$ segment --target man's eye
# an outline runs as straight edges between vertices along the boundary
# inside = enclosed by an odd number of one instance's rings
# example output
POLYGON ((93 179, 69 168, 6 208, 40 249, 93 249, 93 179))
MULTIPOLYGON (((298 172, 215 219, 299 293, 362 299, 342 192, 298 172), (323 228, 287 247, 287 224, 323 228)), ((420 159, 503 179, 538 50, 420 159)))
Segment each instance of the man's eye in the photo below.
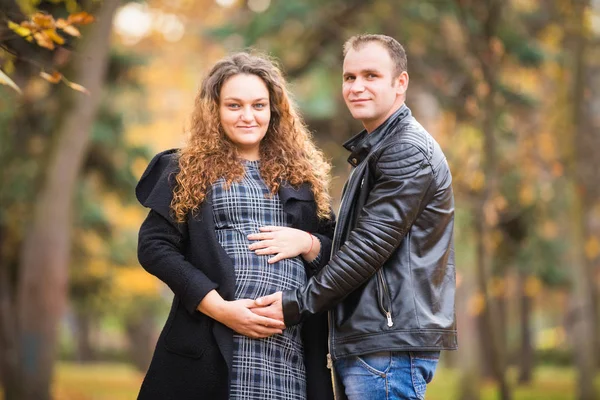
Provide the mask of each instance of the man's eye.
POLYGON ((347 76, 343 79, 346 81, 350 81, 355 79, 355 77, 353 76, 347 76))
POLYGON ((378 77, 374 74, 369 74, 366 76, 370 79, 371 79, 378 77))

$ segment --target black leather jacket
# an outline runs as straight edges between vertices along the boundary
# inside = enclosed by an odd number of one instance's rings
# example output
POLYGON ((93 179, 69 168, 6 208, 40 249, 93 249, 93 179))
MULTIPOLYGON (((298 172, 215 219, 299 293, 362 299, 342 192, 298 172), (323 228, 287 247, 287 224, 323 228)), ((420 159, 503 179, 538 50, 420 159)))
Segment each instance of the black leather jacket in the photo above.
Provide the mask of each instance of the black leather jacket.
POLYGON ((454 300, 455 294, 455 274, 453 236, 454 204, 450 171, 445 156, 436 141, 412 116, 408 106, 404 105, 370 135, 365 130, 343 145, 351 152, 349 161, 354 167, 344 189, 332 250, 332 260, 302 288, 283 292, 283 309, 286 326, 296 324, 308 316, 336 306, 330 313, 330 354, 333 359, 382 351, 429 350, 455 349, 457 344, 454 300))

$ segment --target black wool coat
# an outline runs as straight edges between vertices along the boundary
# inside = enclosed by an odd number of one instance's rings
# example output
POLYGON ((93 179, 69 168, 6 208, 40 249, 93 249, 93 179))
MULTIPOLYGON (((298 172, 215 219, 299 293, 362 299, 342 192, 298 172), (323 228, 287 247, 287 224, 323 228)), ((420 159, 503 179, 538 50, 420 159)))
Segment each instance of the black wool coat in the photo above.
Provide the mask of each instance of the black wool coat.
MULTIPOLYGON (((178 167, 176 150, 168 150, 153 157, 136 188, 136 195, 141 204, 151 210, 139 230, 138 257, 143 267, 168 285, 174 294, 171 310, 157 343, 153 357, 138 396, 138 400, 228 400, 229 380, 232 358, 232 330, 198 311, 196 307, 204 296, 215 288, 225 300, 234 300, 235 274, 232 262, 216 238, 210 196, 203 202, 197 216, 189 218, 186 223, 175 223, 170 210, 174 180, 178 167)), ((302 329, 307 377, 307 395, 309 400, 332 400, 333 394, 329 371, 326 366, 327 342, 327 321, 324 313, 306 321, 302 329)), ((297 189, 282 184, 278 194, 284 210, 292 219, 292 227, 313 233, 321 242, 321 268, 329 259, 335 219, 319 221, 316 215, 316 205, 310 186, 304 185, 297 189)), ((306 264, 308 277, 317 273, 306 264)))

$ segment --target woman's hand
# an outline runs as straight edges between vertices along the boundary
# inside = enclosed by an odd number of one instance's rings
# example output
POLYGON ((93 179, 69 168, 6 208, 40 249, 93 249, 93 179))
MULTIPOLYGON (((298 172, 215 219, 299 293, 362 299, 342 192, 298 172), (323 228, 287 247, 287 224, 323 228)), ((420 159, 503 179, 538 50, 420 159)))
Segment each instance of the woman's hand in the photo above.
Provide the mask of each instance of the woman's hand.
POLYGON ((258 241, 249 245, 249 250, 254 250, 257 255, 269 255, 274 254, 275 256, 268 259, 268 263, 274 263, 283 259, 295 257, 301 255, 305 260, 309 262, 315 259, 319 253, 320 249, 320 241, 308 232, 288 227, 272 226, 260 227, 260 233, 247 235, 249 240, 256 240, 258 241))
POLYGON ((277 334, 281 334, 286 325, 283 322, 253 313, 250 309, 252 308, 256 309, 257 305, 254 300, 248 299, 243 299, 232 301, 226 301, 214 290, 207 294, 197 307, 199 311, 222 323, 238 333, 253 338, 265 338, 277 334))

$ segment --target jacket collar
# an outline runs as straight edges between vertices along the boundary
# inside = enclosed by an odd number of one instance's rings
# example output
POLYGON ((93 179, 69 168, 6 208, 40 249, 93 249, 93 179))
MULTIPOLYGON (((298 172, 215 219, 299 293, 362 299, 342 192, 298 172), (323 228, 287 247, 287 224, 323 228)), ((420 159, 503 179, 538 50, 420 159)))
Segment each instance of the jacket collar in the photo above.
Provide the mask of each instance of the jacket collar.
POLYGON ((373 131, 369 134, 365 129, 342 145, 351 153, 347 160, 354 168, 363 161, 375 146, 383 140, 392 129, 394 127, 401 121, 412 114, 410 110, 404 103, 402 106, 392 114, 389 118, 373 131))

